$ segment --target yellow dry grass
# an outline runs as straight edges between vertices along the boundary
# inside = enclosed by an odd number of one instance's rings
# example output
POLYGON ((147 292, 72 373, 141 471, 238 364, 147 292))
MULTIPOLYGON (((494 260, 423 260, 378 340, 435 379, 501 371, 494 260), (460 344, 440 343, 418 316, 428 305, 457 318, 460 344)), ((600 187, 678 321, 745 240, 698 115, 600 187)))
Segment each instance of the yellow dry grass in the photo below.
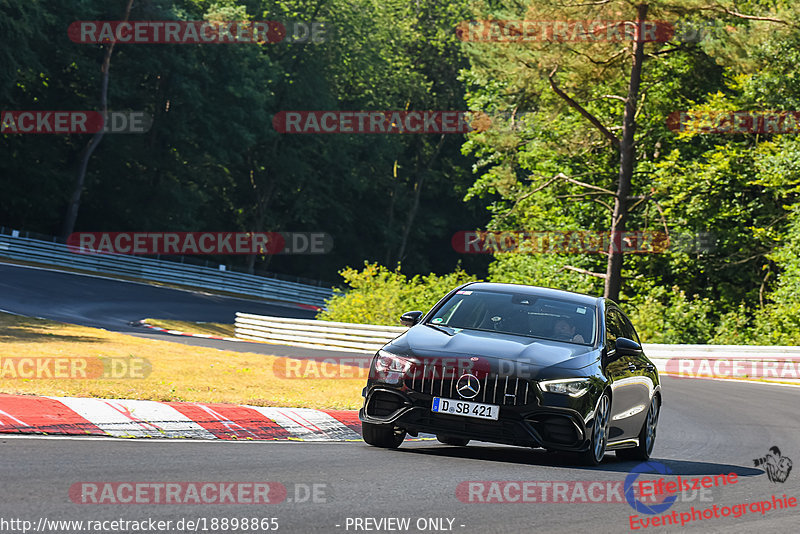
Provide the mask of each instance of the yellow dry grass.
POLYGON ((149 325, 171 330, 175 330, 190 333, 203 334, 226 337, 235 337, 235 329, 233 324, 217 323, 209 323, 182 321, 163 319, 148 318, 143 320, 149 325))
MULTIPOLYGON (((86 327, 0 313, 0 389, 1 393, 197 402, 234 403, 267 406, 290 406, 316 408, 357 409, 361 404, 360 392, 365 382, 364 378, 323 379, 317 378, 294 379, 281 376, 279 369, 286 368, 287 359, 274 356, 226 351, 142 338, 86 327), (145 378, 101 379, 88 378, 48 379, 9 378, 17 367, 9 358, 87 358, 93 361, 97 358, 146 359, 152 371, 145 378), (278 377, 272 371, 275 364, 278 377)), ((366 370, 357 370, 345 376, 365 376, 366 370)))

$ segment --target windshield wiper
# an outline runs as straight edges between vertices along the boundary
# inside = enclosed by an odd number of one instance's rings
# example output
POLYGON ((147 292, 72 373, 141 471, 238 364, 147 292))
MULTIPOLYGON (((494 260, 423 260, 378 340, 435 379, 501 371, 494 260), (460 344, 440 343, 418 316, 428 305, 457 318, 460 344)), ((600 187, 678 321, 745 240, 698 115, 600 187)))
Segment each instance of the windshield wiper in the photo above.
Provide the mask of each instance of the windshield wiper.
POLYGON ((424 325, 432 328, 451 336, 453 335, 452 333, 439 326, 429 323, 423 323, 424 325))

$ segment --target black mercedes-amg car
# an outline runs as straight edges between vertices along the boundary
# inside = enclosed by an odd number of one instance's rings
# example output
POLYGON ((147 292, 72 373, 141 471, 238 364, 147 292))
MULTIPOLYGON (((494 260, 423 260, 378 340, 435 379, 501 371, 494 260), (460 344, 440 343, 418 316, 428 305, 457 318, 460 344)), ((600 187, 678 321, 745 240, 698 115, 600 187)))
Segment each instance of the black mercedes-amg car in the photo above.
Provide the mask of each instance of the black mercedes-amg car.
POLYGON ((405 313, 400 321, 411 328, 382 348, 372 360, 368 382, 363 391, 365 402, 359 413, 365 442, 373 446, 397 448, 408 434, 433 433, 443 443, 462 447, 474 440, 575 452, 588 464, 596 466, 610 449, 624 460, 648 460, 653 448, 661 402, 660 380, 656 368, 644 354, 633 325, 612 300, 563 291, 515 284, 471 283, 452 290, 426 314, 419 311, 405 313))

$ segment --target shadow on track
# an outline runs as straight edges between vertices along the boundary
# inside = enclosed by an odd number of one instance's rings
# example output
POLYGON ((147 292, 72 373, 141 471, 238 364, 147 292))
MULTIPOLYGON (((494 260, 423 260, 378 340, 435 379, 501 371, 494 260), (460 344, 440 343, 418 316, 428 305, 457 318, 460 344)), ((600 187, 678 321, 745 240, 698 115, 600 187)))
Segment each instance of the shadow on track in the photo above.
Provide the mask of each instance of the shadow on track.
MULTIPOLYGON (((608 453, 601 465, 594 467, 582 466, 575 455, 561 452, 549 452, 544 450, 507 447, 478 446, 456 447, 437 445, 429 447, 419 446, 402 448, 382 452, 417 454, 522 465, 563 467, 591 471, 598 471, 628 473, 641 462, 635 461, 618 461, 613 453, 608 453)), ((671 470, 673 475, 694 475, 699 476, 734 473, 741 477, 750 477, 764 474, 764 470, 728 464, 651 457, 650 461, 663 464, 671 470)))

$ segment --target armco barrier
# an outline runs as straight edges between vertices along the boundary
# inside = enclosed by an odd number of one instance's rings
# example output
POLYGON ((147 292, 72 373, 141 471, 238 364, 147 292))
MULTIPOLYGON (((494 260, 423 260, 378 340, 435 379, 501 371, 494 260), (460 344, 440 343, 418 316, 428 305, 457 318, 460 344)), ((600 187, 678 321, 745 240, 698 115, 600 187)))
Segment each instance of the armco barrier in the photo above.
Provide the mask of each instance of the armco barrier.
POLYGON ((71 252, 65 244, 45 241, 12 235, 0 234, 0 257, 71 268, 100 273, 122 275, 141 279, 230 292, 280 301, 323 307, 332 294, 333 289, 274 279, 253 275, 170 261, 135 256, 112 254, 83 254, 71 252))
MULTIPOLYGON (((402 327, 294 319, 237 313, 235 324, 236 337, 245 339, 262 341, 276 344, 355 352, 372 353, 408 329, 402 327)), ((800 347, 786 346, 693 345, 692 345, 643 344, 643 350, 661 373, 667 372, 667 362, 672 359, 691 360, 718 359, 746 362, 772 362, 783 363, 787 360, 798 363, 794 366, 800 366, 800 347)), ((778 380, 793 383, 800 383, 799 379, 790 376, 778 380)))
POLYGON ((406 331, 407 327, 397 327, 298 319, 255 315, 237 312, 235 322, 236 337, 292 346, 311 347, 353 352, 373 353, 389 341, 406 331))

